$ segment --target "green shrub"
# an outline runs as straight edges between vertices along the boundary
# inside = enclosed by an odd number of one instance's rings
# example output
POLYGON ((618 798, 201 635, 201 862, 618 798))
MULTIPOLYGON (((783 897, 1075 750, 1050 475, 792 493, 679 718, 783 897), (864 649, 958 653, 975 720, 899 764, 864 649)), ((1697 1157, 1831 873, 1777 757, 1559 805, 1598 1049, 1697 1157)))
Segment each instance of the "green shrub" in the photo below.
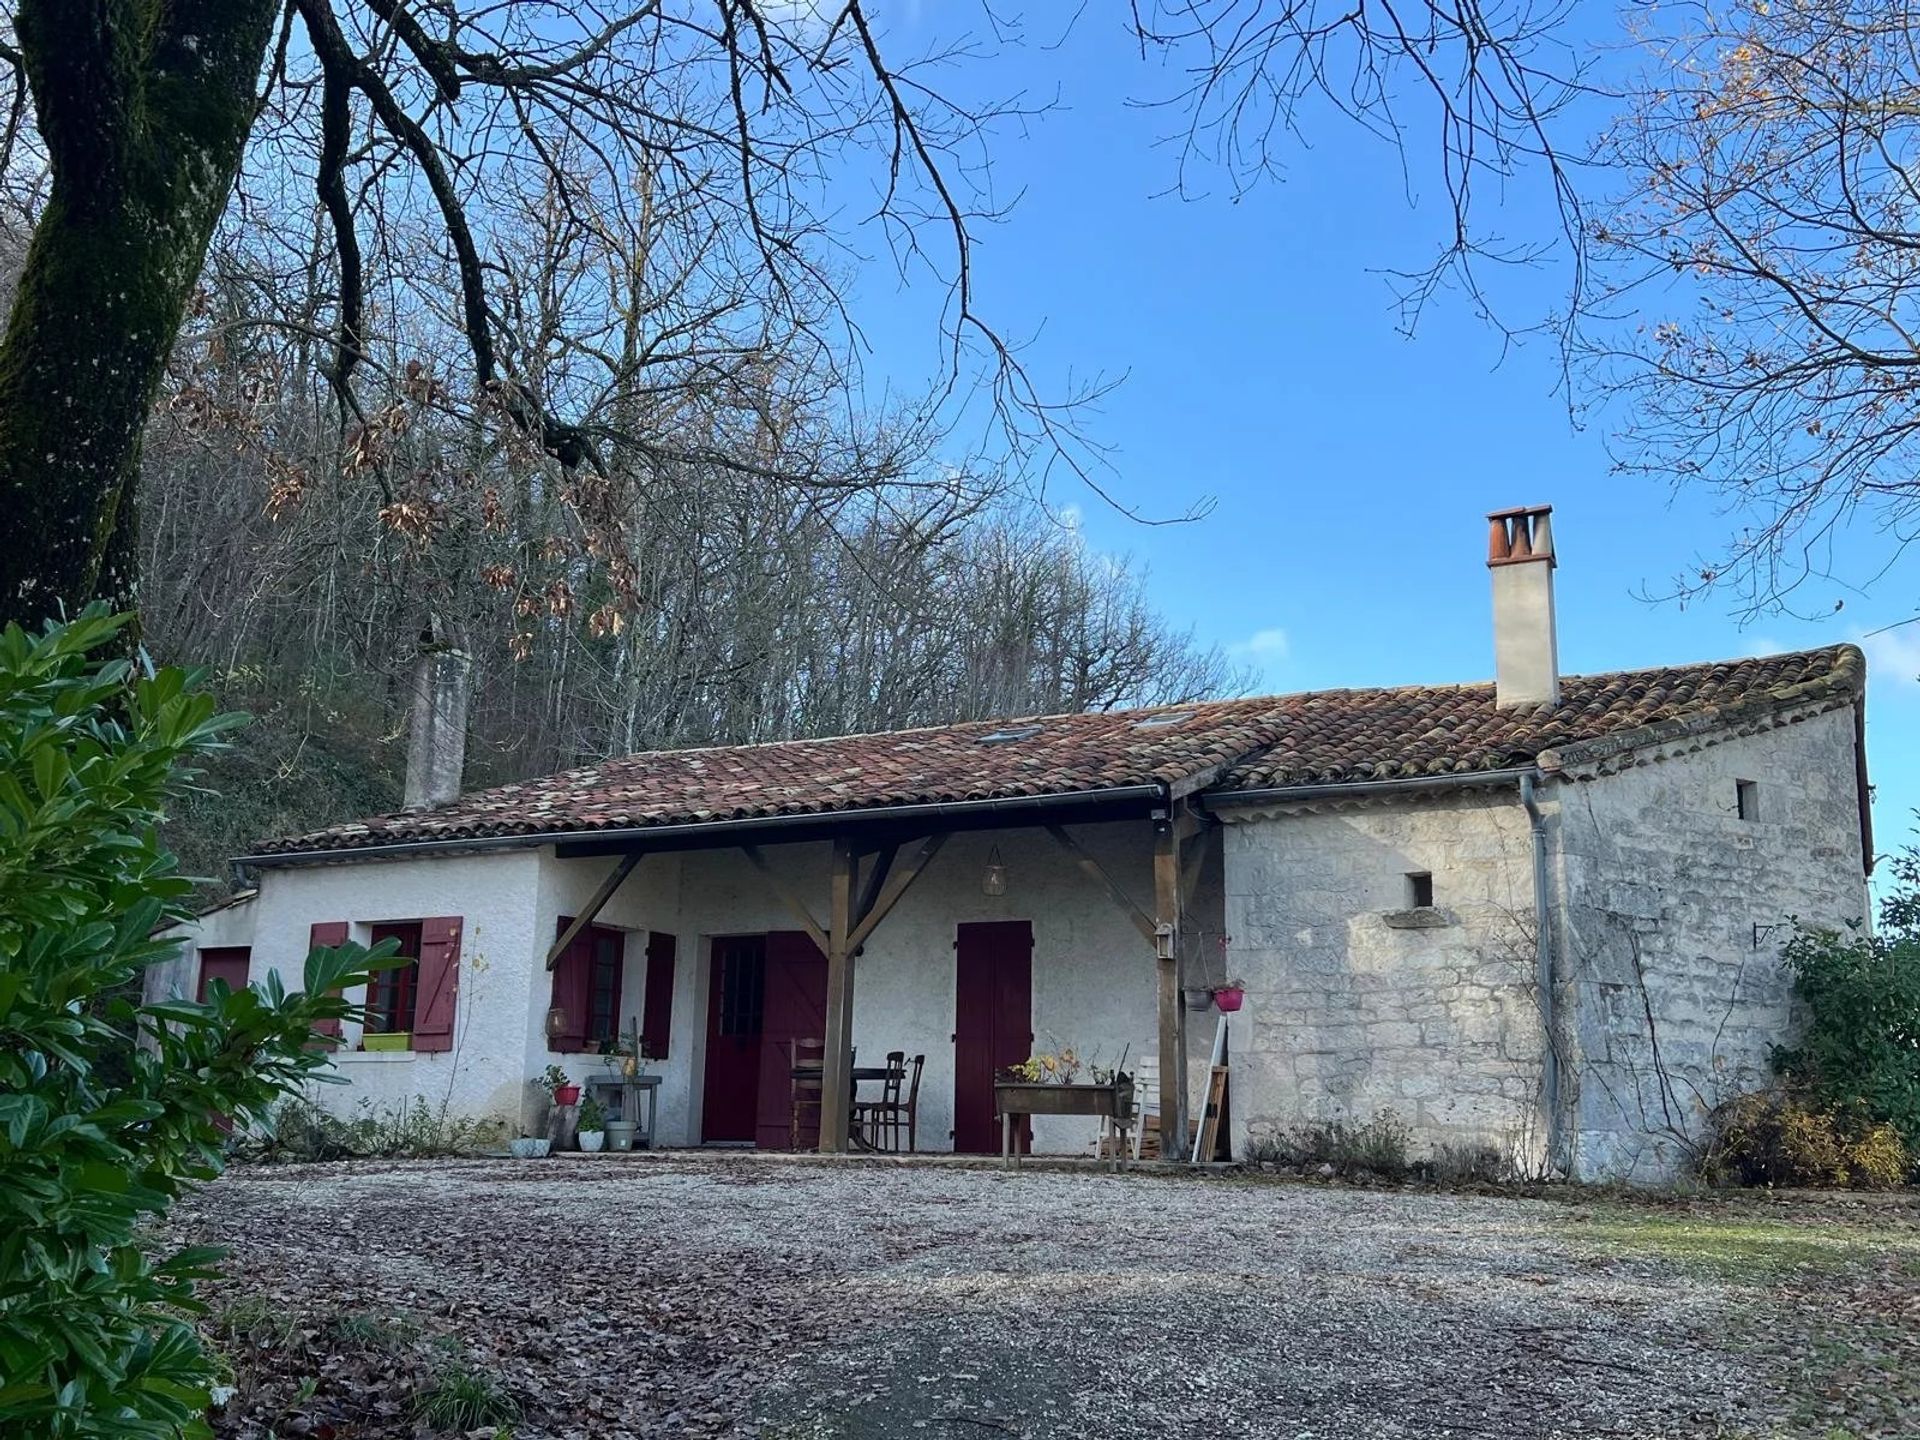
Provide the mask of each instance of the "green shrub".
POLYGON ((1912 853, 1892 862, 1897 884, 1882 908, 1880 934, 1799 929, 1783 953, 1806 1011, 1806 1025, 1798 1044, 1775 1051, 1774 1068, 1818 1109, 1832 1115, 1844 1131, 1863 1132, 1873 1124, 1891 1125, 1910 1154, 1920 1155, 1920 865, 1912 853))
POLYGON ((193 890, 156 837, 163 812, 192 782, 192 766, 234 725, 182 670, 139 675, 127 659, 102 659, 125 623, 97 606, 34 637, 12 625, 0 633, 0 1435, 131 1439, 207 1434, 208 1387, 217 1370, 184 1317, 201 1310, 193 1291, 220 1252, 199 1246, 153 1257, 140 1244, 187 1184, 219 1174, 227 1135, 220 1117, 245 1127, 327 1062, 324 1050, 310 1047, 315 1021, 351 1015, 338 993, 393 960, 352 945, 311 954, 300 994, 287 995, 278 982, 234 992, 217 983, 207 1004, 139 1001, 143 971, 174 956, 178 945, 154 933, 188 917, 193 890))
POLYGON ((1712 1139, 1703 1156, 1702 1173, 1711 1183, 1783 1186, 1890 1188, 1903 1183, 1911 1167, 1910 1153, 1898 1132, 1886 1123, 1865 1122, 1821 1108, 1808 1097, 1783 1088, 1741 1095, 1714 1110, 1710 1122, 1712 1139))

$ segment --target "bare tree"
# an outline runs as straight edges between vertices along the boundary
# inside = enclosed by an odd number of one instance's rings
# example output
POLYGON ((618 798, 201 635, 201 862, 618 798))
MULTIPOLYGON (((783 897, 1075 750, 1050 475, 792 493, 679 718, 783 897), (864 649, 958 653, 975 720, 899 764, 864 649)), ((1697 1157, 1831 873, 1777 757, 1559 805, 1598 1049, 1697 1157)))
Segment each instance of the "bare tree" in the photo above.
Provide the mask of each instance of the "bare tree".
MULTIPOLYGON (((141 430, 238 175, 241 210, 299 213, 287 200, 304 189, 324 211, 326 250, 304 257, 333 280, 325 311, 281 319, 318 337, 320 365, 357 442, 379 440, 382 420, 361 394, 376 331, 428 316, 458 329, 468 350, 461 375, 401 376, 489 424, 492 446, 519 445, 563 476, 610 481, 614 449, 670 461, 645 406, 621 419, 596 408, 577 367, 528 363, 537 340, 562 361, 592 352, 610 311, 642 310, 661 271, 701 323, 647 325, 638 348, 607 357, 603 385, 644 395, 694 383, 748 406, 763 394, 768 330, 847 353, 821 182, 835 168, 877 154, 888 178, 878 213, 899 246, 932 256, 957 297, 947 317, 955 351, 982 341, 998 369, 1010 416, 1030 398, 1011 355, 978 319, 968 257, 968 228, 983 212, 963 177, 992 123, 1010 107, 966 112, 944 101, 920 68, 948 56, 891 61, 861 0, 845 0, 828 14, 743 0, 406 4, 406 0, 19 0, 14 11, 16 96, 33 100, 31 136, 16 103, 5 146, 36 146, 50 176, 0 357, 0 496, 15 540, 0 561, 0 616, 36 618, 59 601, 133 593, 135 486, 141 430), (495 242, 498 224, 540 195, 559 224, 645 267, 641 272, 574 276, 575 292, 530 316, 508 301, 526 282, 495 242), (670 213, 678 248, 641 256, 670 213)), ((752 461, 725 450, 726 461, 787 479, 779 451, 752 461)), ((366 444, 367 473, 384 474, 378 443, 366 444)), ((1057 413, 1033 408, 1039 430, 1055 430, 1057 413)))
MULTIPOLYGON (((1072 421, 1074 396, 1043 395, 983 318, 970 261, 973 227, 994 211, 983 180, 995 124, 1027 109, 1018 97, 985 106, 951 103, 938 87, 940 66, 980 61, 965 41, 902 60, 863 0, 794 7, 759 0, 12 0, 16 44, 0 50, 16 68, 3 159, 44 161, 49 182, 0 358, 0 501, 18 541, 0 557, 0 616, 29 616, 101 592, 126 601, 135 585, 132 502, 141 431, 222 216, 285 218, 319 210, 320 228, 286 227, 300 243, 283 249, 257 283, 274 295, 282 281, 325 273, 326 304, 274 318, 304 336, 348 426, 344 440, 363 478, 394 488, 383 397, 369 396, 379 334, 423 319, 457 330, 467 350, 459 370, 372 378, 372 389, 411 388, 478 421, 475 444, 571 487, 577 540, 591 545, 632 496, 621 488, 651 468, 683 460, 670 394, 729 395, 743 418, 770 390, 764 374, 770 335, 785 356, 807 341, 846 365, 855 348, 839 300, 847 237, 834 231, 824 185, 835 174, 870 166, 878 176, 877 218, 903 265, 928 267, 949 288, 948 389, 979 372, 998 423, 997 449, 1017 469, 1045 454, 1091 476, 1072 421), (535 196, 555 226, 626 260, 628 271, 583 268, 529 277, 498 241, 503 220, 524 220, 535 196), (653 281, 664 277, 690 327, 652 307, 653 281), (537 278, 548 285, 531 311, 521 301, 537 278)), ((1553 160, 1545 124, 1565 88, 1543 57, 1561 5, 1275 4, 1275 0, 1139 0, 1132 22, 1142 45, 1174 55, 1194 82, 1171 100, 1185 114, 1195 154, 1211 143, 1236 183, 1247 183, 1273 163, 1273 139, 1319 99, 1400 139, 1399 81, 1417 86, 1414 124, 1432 128, 1453 213, 1453 232, 1429 278, 1412 287, 1414 307, 1457 262, 1491 251, 1469 222, 1474 183, 1503 175, 1524 155, 1553 160)), ((703 458, 775 481, 847 483, 840 471, 790 471, 777 440, 757 454, 740 450, 736 426, 703 458)), ((396 493, 386 508, 402 521, 418 502, 396 493)), ((1001 18, 982 7, 979 29, 1004 34, 1001 18)))
POLYGON ((1841 532, 1858 519, 1881 533, 1896 556, 1912 536, 1920 508, 1920 358, 1914 307, 1920 296, 1920 47, 1920 8, 1906 1, 1868 6, 1829 0, 1679 6, 1647 12, 1647 73, 1601 152, 1623 175, 1626 190, 1591 226, 1601 281, 1584 325, 1598 385, 1626 406, 1621 465, 1681 486, 1719 491, 1749 523, 1674 585, 1680 597, 1729 585, 1749 610, 1787 604, 1810 577, 1865 579, 1836 553, 1841 532))

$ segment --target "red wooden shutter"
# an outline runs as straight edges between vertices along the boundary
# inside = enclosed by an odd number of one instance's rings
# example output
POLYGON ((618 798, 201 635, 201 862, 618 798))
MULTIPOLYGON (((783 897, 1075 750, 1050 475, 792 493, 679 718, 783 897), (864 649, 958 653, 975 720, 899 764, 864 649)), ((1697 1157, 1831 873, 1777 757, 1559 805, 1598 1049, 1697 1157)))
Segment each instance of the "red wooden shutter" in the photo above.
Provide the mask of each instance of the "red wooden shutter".
POLYGON ((411 1047, 416 1052, 450 1051, 456 1015, 462 917, 433 917, 422 920, 415 1007, 411 1047))
MULTIPOLYGON (((580 1052, 587 1049, 586 1031, 589 1020, 591 961, 591 927, 584 927, 555 964, 552 976, 551 1005, 564 1011, 565 1021, 561 1034, 549 1036, 548 1049, 555 1053, 580 1052)), ((574 917, 562 916, 557 920, 556 938, 565 932, 574 917)))
MULTIPOLYGON (((310 929, 310 949, 333 948, 345 944, 349 936, 349 925, 347 921, 315 923, 310 929)), ((314 1027, 317 1032, 337 1043, 341 1035, 341 1021, 337 1018, 319 1020, 314 1027)))
POLYGON ((650 932, 647 944, 641 1041, 646 1054, 653 1059, 667 1059, 671 1027, 671 1013, 676 969, 677 937, 670 933, 650 932))

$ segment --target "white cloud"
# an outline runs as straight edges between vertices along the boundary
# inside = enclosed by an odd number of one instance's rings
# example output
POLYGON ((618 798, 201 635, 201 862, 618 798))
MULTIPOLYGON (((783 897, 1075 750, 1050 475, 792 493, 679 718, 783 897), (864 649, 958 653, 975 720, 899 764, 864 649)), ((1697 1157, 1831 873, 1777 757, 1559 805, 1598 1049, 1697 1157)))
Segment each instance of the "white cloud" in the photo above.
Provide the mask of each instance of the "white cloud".
POLYGON ((1870 689, 1884 695, 1890 688, 1909 697, 1920 693, 1920 622, 1868 633, 1856 629, 1853 637, 1867 655, 1870 689))
POLYGON ((1290 641, 1285 629, 1278 627, 1262 628, 1243 641, 1237 642, 1229 646, 1229 654, 1248 658, 1264 664, 1272 664, 1287 659, 1290 654, 1290 641))

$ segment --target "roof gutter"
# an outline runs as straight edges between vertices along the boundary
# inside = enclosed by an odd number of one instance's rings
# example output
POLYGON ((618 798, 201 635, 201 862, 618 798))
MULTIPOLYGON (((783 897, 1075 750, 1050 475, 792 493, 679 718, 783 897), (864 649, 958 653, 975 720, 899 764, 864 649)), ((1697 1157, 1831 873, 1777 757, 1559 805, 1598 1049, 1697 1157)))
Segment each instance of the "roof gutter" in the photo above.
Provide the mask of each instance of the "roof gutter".
POLYGON ((552 844, 628 842, 641 849, 649 841, 674 841, 711 836, 723 843, 743 833, 826 827, 839 823, 919 822, 1013 813, 1049 808, 1138 803, 1167 804, 1167 786, 1153 783, 1085 791, 857 808, 843 810, 645 826, 399 841, 301 851, 273 852, 234 858, 233 865, 265 868, 460 851, 468 852, 537 847, 552 844))

